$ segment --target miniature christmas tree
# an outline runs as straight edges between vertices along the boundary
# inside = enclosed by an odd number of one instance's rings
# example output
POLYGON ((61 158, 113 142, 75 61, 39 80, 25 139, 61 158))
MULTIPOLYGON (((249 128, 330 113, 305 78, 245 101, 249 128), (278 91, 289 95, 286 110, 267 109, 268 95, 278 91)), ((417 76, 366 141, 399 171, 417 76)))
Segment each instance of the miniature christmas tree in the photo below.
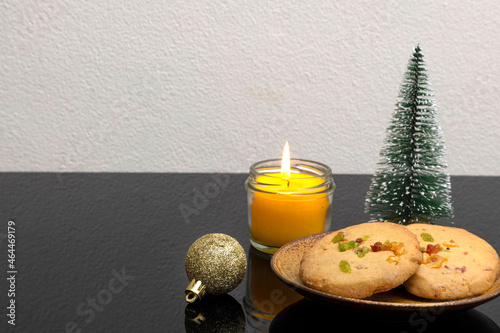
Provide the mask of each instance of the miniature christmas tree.
POLYGON ((447 165, 445 161, 445 148, 440 127, 437 118, 437 111, 420 47, 417 45, 407 67, 403 82, 400 88, 399 99, 390 124, 387 130, 387 135, 384 146, 380 154, 381 158, 367 194, 365 212, 371 214, 373 221, 389 221, 405 225, 418 222, 423 223, 435 223, 440 219, 453 217, 453 210, 451 200, 451 193, 450 176, 446 171, 447 165))

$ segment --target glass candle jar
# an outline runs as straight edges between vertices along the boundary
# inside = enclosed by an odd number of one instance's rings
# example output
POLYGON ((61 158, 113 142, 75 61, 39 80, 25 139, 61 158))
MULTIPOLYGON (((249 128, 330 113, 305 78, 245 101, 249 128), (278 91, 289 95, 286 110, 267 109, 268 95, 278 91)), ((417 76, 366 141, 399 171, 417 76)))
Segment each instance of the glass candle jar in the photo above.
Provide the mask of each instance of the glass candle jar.
POLYGON ((273 159, 255 163, 250 168, 250 174, 245 184, 247 190, 249 235, 252 246, 261 251, 269 253, 273 253, 280 247, 291 241, 307 236, 328 231, 331 223, 331 205, 335 184, 332 177, 330 168, 322 163, 307 160, 295 159, 290 159, 290 173, 285 175, 281 172, 281 159, 273 159))

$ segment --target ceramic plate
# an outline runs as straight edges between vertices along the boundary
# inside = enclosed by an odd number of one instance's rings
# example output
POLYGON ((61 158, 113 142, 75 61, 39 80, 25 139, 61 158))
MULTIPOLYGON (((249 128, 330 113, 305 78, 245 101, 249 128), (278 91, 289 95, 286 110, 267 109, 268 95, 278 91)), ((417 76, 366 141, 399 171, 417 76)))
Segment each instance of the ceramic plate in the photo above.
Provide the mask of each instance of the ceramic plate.
POLYGON ((383 310, 407 312, 422 309, 434 310, 438 313, 469 309, 489 301, 500 295, 500 278, 497 279, 495 283, 488 291, 483 294, 462 299, 452 300, 433 300, 421 298, 410 294, 401 286, 386 292, 375 294, 367 298, 361 299, 356 299, 332 295, 312 289, 303 284, 299 276, 300 261, 304 253, 313 245, 315 241, 327 234, 323 233, 303 238, 287 244, 279 249, 273 256, 271 262, 271 267, 278 278, 291 288, 304 296, 309 298, 332 302, 346 306, 352 306, 359 308, 383 310))

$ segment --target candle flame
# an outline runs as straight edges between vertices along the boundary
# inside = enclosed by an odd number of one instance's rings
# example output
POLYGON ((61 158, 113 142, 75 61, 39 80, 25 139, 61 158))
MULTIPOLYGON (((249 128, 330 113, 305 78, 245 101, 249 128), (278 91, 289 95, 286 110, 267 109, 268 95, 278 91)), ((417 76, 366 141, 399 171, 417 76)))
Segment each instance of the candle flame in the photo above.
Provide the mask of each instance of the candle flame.
POLYGON ((290 152, 288 142, 286 141, 283 152, 281 167, 281 174, 282 178, 290 178, 290 152))

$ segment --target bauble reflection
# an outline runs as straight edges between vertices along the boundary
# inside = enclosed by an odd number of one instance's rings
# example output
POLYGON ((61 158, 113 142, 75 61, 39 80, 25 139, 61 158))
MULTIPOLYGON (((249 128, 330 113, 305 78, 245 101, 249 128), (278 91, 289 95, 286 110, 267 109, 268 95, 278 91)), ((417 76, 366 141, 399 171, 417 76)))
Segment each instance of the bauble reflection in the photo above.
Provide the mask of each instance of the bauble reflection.
POLYGON ((218 296, 209 295, 200 301, 188 304, 185 309, 185 330, 189 333, 201 332, 234 333, 245 332, 245 315, 241 305, 231 296, 226 294, 218 296))

